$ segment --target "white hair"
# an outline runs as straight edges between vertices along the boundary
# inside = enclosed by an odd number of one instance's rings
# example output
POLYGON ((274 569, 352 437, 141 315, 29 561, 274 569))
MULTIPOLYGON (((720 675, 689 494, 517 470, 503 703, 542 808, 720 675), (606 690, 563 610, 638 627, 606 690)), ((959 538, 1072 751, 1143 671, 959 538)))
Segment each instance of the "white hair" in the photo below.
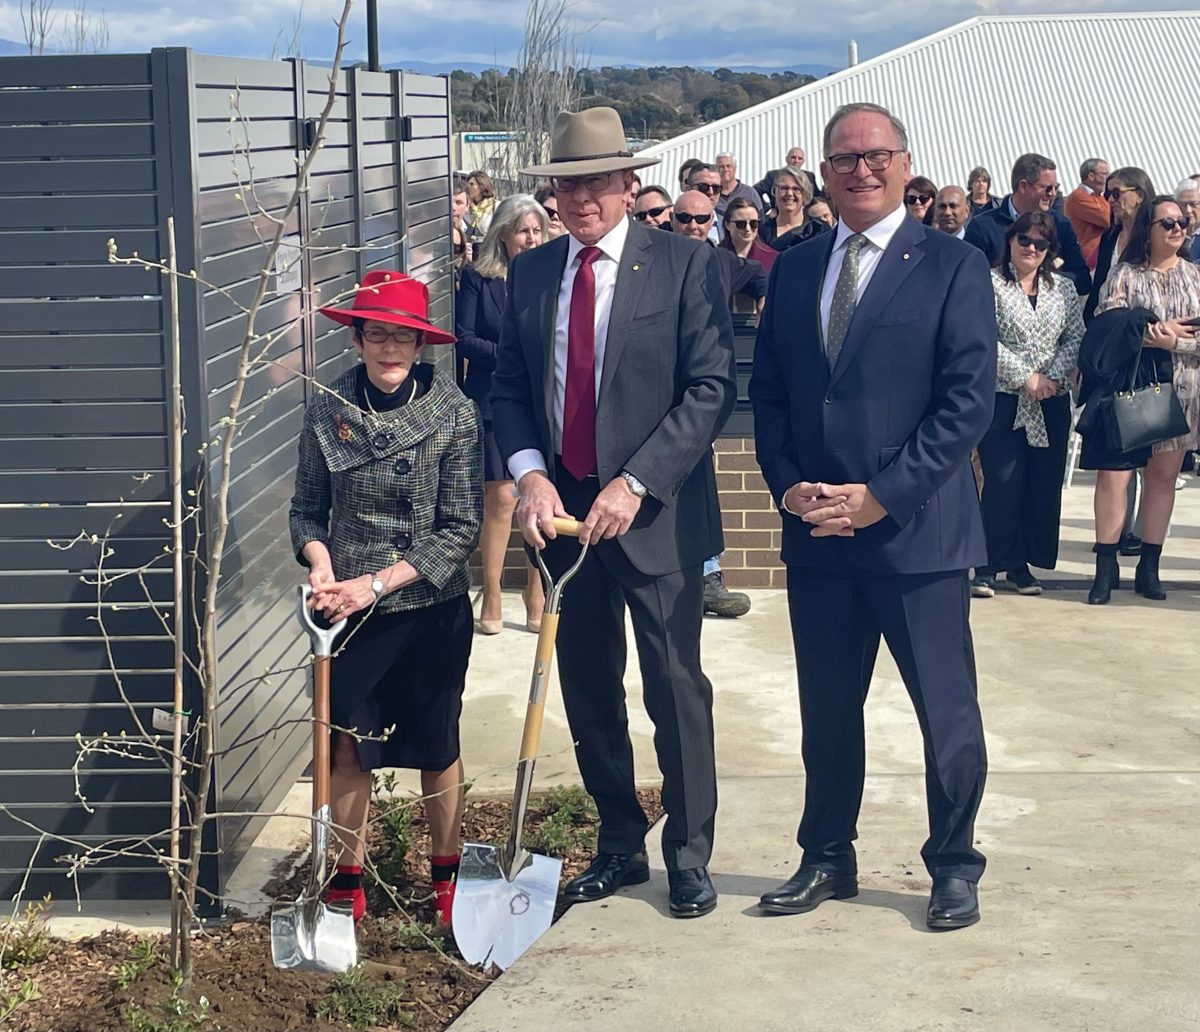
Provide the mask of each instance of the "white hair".
POLYGON ((1180 200, 1183 194, 1189 192, 1200 192, 1200 186, 1195 179, 1189 177, 1180 181, 1175 188, 1174 192, 1174 196, 1177 201, 1180 200))
POLYGON ((517 230, 529 214, 537 215, 544 239, 548 234, 549 222, 544 208, 529 194, 515 194, 506 198, 497 206, 491 223, 480 245, 473 266, 484 278, 506 278, 509 256, 505 247, 505 238, 517 230))
POLYGON ((718 162, 724 159, 728 159, 736 165, 736 157, 731 153, 718 153, 713 161, 718 162))

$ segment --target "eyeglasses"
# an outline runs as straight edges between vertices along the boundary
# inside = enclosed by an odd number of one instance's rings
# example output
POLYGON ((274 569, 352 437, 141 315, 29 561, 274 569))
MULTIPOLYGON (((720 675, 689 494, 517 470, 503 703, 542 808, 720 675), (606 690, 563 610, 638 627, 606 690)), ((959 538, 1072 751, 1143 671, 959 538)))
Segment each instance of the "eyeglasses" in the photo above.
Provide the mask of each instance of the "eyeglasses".
POLYGON ((759 220, 755 219, 736 219, 731 221, 733 226, 740 230, 757 230, 759 226, 759 220))
POLYGON ((695 215, 684 212, 674 212, 674 219, 683 225, 690 225, 693 221, 700 225, 708 223, 713 218, 712 213, 695 215))
POLYGON ((720 188, 719 184, 699 183, 695 183, 689 188, 703 192, 709 195, 715 194, 719 192, 720 188))
POLYGON ((926 194, 913 194, 905 197, 905 204, 911 206, 919 204, 927 204, 933 199, 932 195, 926 194))
POLYGON ((1188 216, 1183 216, 1177 219, 1166 218, 1155 220, 1153 224, 1159 225, 1168 233, 1174 232, 1177 228, 1182 231, 1187 229, 1190 224, 1191 220, 1188 216))
POLYGON ((855 171, 860 161, 865 162, 867 169, 873 172, 885 171, 889 168, 893 158, 896 154, 905 153, 903 149, 875 149, 867 152, 845 153, 827 156, 827 160, 833 171, 839 174, 848 174, 855 171))
POLYGON ((1016 238, 1018 243, 1022 247, 1032 247, 1039 253, 1046 252, 1050 245, 1049 241, 1043 238, 1036 238, 1026 234, 1018 234, 1016 238))
POLYGON ((1120 187, 1113 188, 1105 192, 1103 196, 1107 200, 1111 202, 1117 202, 1125 192, 1137 192, 1137 188, 1131 187, 1120 187))
POLYGON ((362 331, 362 336, 365 341, 375 344, 381 344, 392 341, 402 344, 415 343, 419 337, 419 332, 409 327, 399 327, 390 331, 377 327, 372 327, 362 331))
POLYGON ((556 193, 561 192, 569 194, 576 192, 581 186, 591 193, 600 193, 608 187, 611 181, 612 173, 583 176, 573 176, 551 177, 549 181, 556 193))
POLYGON ((647 218, 659 219, 667 210, 671 205, 662 205, 639 212, 634 212, 634 219, 640 222, 646 221, 647 218))
POLYGON ((773 189, 776 194, 783 195, 801 195, 805 193, 803 189, 797 186, 775 185, 773 189))
POLYGON ((559 213, 557 209, 543 206, 544 210, 547 216, 550 221, 559 221, 559 213))

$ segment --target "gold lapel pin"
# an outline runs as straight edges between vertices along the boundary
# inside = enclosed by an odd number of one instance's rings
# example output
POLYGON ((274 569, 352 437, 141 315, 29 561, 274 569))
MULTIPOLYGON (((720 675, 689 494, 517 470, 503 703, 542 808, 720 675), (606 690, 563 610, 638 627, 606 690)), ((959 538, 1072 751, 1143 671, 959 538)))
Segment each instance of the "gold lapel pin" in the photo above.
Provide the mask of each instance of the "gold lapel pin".
POLYGON ((903 260, 909 260, 910 256, 910 254, 906 252, 902 256, 903 260))
POLYGON ((350 441, 353 436, 351 428, 340 414, 335 417, 335 424, 337 428, 337 435, 340 441, 345 442, 350 441))
POLYGON ((639 271, 640 267, 639 263, 634 263, 632 266, 632 270, 635 271, 639 271))

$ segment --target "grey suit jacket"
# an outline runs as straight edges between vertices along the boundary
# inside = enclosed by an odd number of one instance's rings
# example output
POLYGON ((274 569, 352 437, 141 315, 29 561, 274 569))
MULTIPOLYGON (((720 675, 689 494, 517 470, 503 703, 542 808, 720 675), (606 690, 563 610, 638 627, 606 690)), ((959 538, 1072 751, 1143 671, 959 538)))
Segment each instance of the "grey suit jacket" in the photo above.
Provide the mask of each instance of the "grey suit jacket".
MULTIPOLYGON (((701 562, 723 548, 711 446, 737 399, 731 320, 715 250, 674 234, 650 230, 631 224, 616 281, 597 404, 597 461, 601 485, 626 469, 645 484, 649 492, 632 527, 618 542, 633 566, 645 575, 660 576, 701 562)), ((518 256, 508 268, 508 305, 499 344, 491 397, 494 428, 501 452, 506 457, 529 447, 541 451, 554 475, 552 436, 555 373, 553 358, 557 300, 570 243, 565 236, 518 256)))

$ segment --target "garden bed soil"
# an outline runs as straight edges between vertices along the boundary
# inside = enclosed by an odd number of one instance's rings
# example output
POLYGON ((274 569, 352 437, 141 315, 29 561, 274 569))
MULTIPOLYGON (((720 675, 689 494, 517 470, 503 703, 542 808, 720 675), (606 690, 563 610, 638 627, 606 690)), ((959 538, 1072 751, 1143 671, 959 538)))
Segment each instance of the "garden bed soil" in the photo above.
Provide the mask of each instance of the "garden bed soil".
MULTIPOLYGON (((443 1032, 490 983, 496 972, 482 972, 463 963, 450 935, 436 928, 428 872, 428 838, 421 804, 411 805, 410 847, 393 882, 405 909, 402 913, 378 887, 368 891, 372 910, 357 929, 363 983, 375 996, 390 995, 394 1000, 389 1016, 366 1022, 360 1009, 357 1025, 326 1012, 330 1003, 349 999, 327 975, 276 970, 271 961, 269 927, 265 920, 230 919, 208 925, 194 942, 194 982, 190 993, 174 989, 166 960, 167 944, 161 937, 148 942, 130 933, 111 932, 73 942, 53 941, 44 960, 1 974, 0 1003, 27 978, 34 981, 41 996, 17 1007, 4 1026, 17 1032, 340 1032, 353 1028, 443 1032), (157 956, 130 978, 130 963, 153 952, 157 956)), ((595 811, 582 812, 574 803, 581 794, 540 796, 531 803, 527 846, 562 857, 564 881, 580 872, 592 858, 595 842, 595 811)), ((498 843, 507 835, 509 803, 506 799, 468 801, 465 819, 465 840, 498 843)), ((306 879, 303 866, 271 888, 278 898, 293 898, 306 879)), ((369 847, 377 863, 390 846, 378 822, 373 821, 369 847)), ((658 791, 638 792, 652 825, 662 814, 658 791)), ((556 919, 568 908, 560 899, 556 919)))

